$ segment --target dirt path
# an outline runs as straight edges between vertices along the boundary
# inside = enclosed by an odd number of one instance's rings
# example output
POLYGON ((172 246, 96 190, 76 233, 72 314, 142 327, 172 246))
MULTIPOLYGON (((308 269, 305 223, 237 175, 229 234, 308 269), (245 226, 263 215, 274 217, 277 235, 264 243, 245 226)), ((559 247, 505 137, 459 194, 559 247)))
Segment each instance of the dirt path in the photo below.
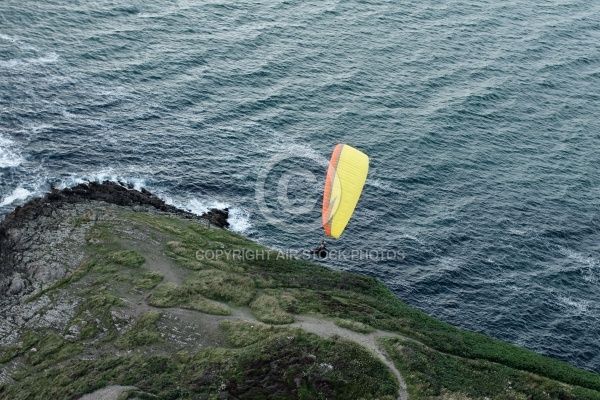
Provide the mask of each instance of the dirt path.
POLYGON ((336 325, 330 320, 306 316, 297 316, 295 322, 289 325, 297 327, 325 338, 329 338, 337 335, 338 336, 358 343, 372 351, 394 374, 399 384, 398 400, 408 400, 407 386, 402 376, 394 364, 388 357, 386 352, 378 346, 377 339, 383 337, 402 337, 398 335, 381 331, 376 331, 369 334, 362 334, 342 328, 336 325))
MULTIPOLYGON (((143 299, 126 296, 130 302, 129 306, 133 312, 131 316, 136 317, 142 313, 152 310, 163 312, 163 320, 168 320, 164 331, 171 341, 180 346, 193 347, 197 350, 202 347, 220 347, 224 345, 222 333, 219 326, 222 321, 229 320, 239 320, 256 324, 264 324, 255 318, 248 308, 231 308, 232 315, 228 316, 221 316, 205 314, 177 307, 169 308, 157 308, 148 304, 147 298, 143 299)), ((398 400, 409 400, 406 383, 401 374, 387 354, 378 344, 378 339, 385 337, 396 337, 407 339, 401 335, 377 330, 368 334, 362 334, 335 325, 333 321, 327 318, 304 315, 295 317, 295 322, 281 326, 299 328, 324 338, 338 337, 353 341, 368 349, 390 369, 399 383, 398 400)), ((154 238, 158 233, 151 229, 140 225, 134 228, 128 227, 120 231, 124 235, 123 242, 127 248, 134 249, 145 255, 147 269, 161 273, 167 282, 181 285, 190 272, 177 267, 171 258, 164 254, 164 248, 158 244, 168 241, 165 237, 154 238)), ((123 391, 133 389, 127 387, 111 386, 88 395, 83 400, 116 400, 123 391)))
POLYGON ((108 386, 104 388, 98 390, 92 393, 87 394, 81 397, 80 400, 117 400, 120 395, 124 392, 137 389, 135 387, 127 386, 118 386, 108 386))
MULTIPOLYGON (((401 335, 393 333, 377 330, 369 334, 362 334, 338 326, 328 319, 304 315, 302 316, 295 316, 295 320, 292 324, 282 325, 284 327, 296 327, 325 338, 329 338, 336 336, 353 341, 369 349, 392 371, 398 381, 399 385, 398 400, 408 400, 409 398, 406 383, 398 370, 383 349, 381 349, 377 343, 377 339, 385 337, 395 337, 407 339, 401 335)), ((258 324, 262 324, 251 315, 248 311, 241 309, 232 310, 232 315, 227 317, 221 317, 224 319, 237 319, 258 324)))

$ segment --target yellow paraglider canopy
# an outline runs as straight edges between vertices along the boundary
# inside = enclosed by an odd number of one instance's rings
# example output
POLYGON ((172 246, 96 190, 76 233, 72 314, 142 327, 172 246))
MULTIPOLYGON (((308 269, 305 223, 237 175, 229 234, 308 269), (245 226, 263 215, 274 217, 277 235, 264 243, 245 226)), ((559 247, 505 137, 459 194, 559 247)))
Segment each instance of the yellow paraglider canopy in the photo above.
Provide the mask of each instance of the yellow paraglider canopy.
POLYGON ((362 152, 346 144, 338 144, 335 148, 331 157, 326 180, 323 200, 322 219, 325 232, 328 236, 339 238, 347 225, 353 213, 358 201, 368 174, 369 164, 369 157, 362 152))

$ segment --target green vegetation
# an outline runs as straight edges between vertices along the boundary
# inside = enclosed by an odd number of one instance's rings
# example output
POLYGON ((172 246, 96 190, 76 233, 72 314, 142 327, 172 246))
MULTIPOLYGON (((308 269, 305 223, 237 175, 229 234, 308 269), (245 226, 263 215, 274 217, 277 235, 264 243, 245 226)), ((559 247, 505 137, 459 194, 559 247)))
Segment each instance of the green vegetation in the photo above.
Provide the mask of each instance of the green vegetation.
POLYGON ((30 375, 48 368, 55 365, 61 361, 69 359, 78 354, 83 350, 83 346, 79 343, 66 340, 52 332, 45 332, 35 333, 30 331, 26 331, 21 335, 23 342, 21 345, 11 347, 0 356, 0 364, 3 364, 17 357, 22 356, 25 365, 13 378, 19 380, 23 379, 30 375))
MULTIPOLYGON (((407 335, 438 351, 466 358, 491 361, 516 369, 530 372, 566 383, 600 391, 600 376, 577 368, 571 365, 477 333, 461 330, 427 315, 404 304, 384 285, 375 278, 339 272, 301 260, 285 259, 239 235, 218 229, 209 229, 199 224, 186 225, 179 220, 164 218, 154 221, 147 216, 135 216, 166 232, 178 232, 177 260, 197 261, 197 250, 220 250, 224 254, 212 264, 202 260, 204 270, 198 280, 206 279, 215 274, 204 286, 214 286, 216 281, 226 281, 217 270, 237 271, 237 282, 250 277, 258 290, 270 289, 269 295, 278 299, 282 309, 291 314, 312 313, 359 323, 378 329, 407 335), (250 257, 240 260, 226 254, 245 249, 262 252, 260 257, 250 257)), ((263 313, 268 314, 267 308, 274 305, 270 300, 262 307, 260 302, 252 309, 256 316, 262 315, 256 308, 264 308, 263 313)), ((219 295, 215 292, 207 291, 207 297, 218 296, 220 300, 231 301, 226 292, 219 295)), ((239 304, 243 304, 253 291, 252 285, 246 284, 243 290, 247 295, 239 304)), ((233 290, 238 289, 237 284, 228 286, 233 290)))
POLYGON ((46 335, 40 335, 36 342, 35 347, 31 347, 25 357, 26 361, 32 366, 36 366, 38 370, 43 369, 55 364, 59 361, 69 358, 82 351, 83 347, 81 344, 75 343, 71 343, 63 339, 59 336, 53 333, 50 333, 46 335))
POLYGON ((33 348, 39 341, 39 337, 34 333, 30 331, 26 331, 21 334, 22 343, 18 345, 14 345, 4 349, 3 348, 0 354, 0 364, 3 364, 15 358, 24 354, 33 348))
POLYGON ((220 315, 230 315, 231 313, 230 309, 226 306, 222 304, 205 298, 201 295, 197 294, 189 299, 186 303, 182 304, 182 307, 202 312, 207 314, 220 315))
POLYGON ((268 324, 288 324, 294 321, 293 316, 283 310, 277 298, 264 294, 257 297, 250 305, 251 309, 258 320, 268 324))
POLYGON ((154 288, 164 279, 163 275, 157 272, 153 271, 147 271, 149 272, 144 272, 140 278, 133 281, 134 289, 146 291, 154 288))
POLYGON ((184 303, 188 301, 191 295, 187 288, 177 285, 171 282, 167 282, 167 283, 159 285, 152 294, 148 303, 156 307, 173 307, 184 303))
POLYGON ((443 399, 483 398, 496 399, 600 399, 600 376, 477 333, 460 330, 411 308, 396 298, 390 290, 374 278, 335 271, 305 261, 285 258, 239 235, 192 221, 141 213, 122 212, 111 222, 95 221, 88 234, 88 258, 75 273, 30 298, 32 302, 44 295, 51 297, 63 290, 71 290, 81 298, 74 315, 63 331, 21 332, 21 344, 0 350, 0 363, 19 362, 24 366, 14 376, 19 382, 0 387, 0 398, 73 398, 111 384, 132 385, 141 389, 134 395, 140 398, 238 398, 242 399, 291 398, 396 399, 398 387, 388 368, 362 347, 346 340, 322 339, 298 329, 231 321, 223 322, 215 340, 226 341, 222 347, 176 347, 160 334, 157 327, 166 320, 156 311, 145 312, 136 318, 127 317, 120 312, 144 302, 167 313, 175 311, 202 319, 201 313, 226 316, 236 307, 248 307, 255 317, 266 324, 279 325, 293 323, 295 315, 312 314, 334 321, 338 326, 365 334, 380 330, 405 336, 413 339, 388 338, 381 343, 407 381, 412 399, 438 398, 443 399), (131 238, 123 238, 123 226, 142 231, 160 245, 157 252, 176 267, 177 275, 150 270, 142 253, 151 259, 147 253, 131 245, 131 238), (79 360, 77 355, 90 347, 100 356, 95 360, 79 360), (174 351, 164 356, 153 354, 157 343, 163 352, 174 351), (133 350, 133 355, 114 357, 115 348, 126 354, 133 350), (199 311, 168 310, 176 307, 199 311))
POLYGON ((228 342, 232 347, 245 347, 266 339, 271 339, 277 334, 279 334, 284 331, 273 326, 268 326, 257 324, 249 324, 245 322, 237 321, 226 321, 221 323, 220 327, 225 334, 228 342))
POLYGON ((355 321, 338 318, 337 317, 334 321, 335 324, 343 328, 351 330, 360 333, 366 334, 371 333, 375 331, 375 329, 368 325, 355 321))
POLYGON ((252 279, 249 277, 217 270, 203 270, 193 274, 186 284, 192 290, 203 295, 208 298, 219 301, 230 302, 235 305, 247 305, 253 298, 255 294, 255 285, 252 279))
POLYGON ((208 314, 223 315, 230 315, 230 310, 225 305, 208 299, 201 295, 197 289, 188 285, 179 286, 170 282, 158 286, 149 299, 149 304, 158 307, 172 307, 179 306, 203 312, 208 314))
MULTIPOLYGON (((236 348, 211 348, 199 351, 190 357, 178 352, 176 356, 138 355, 119 357, 109 357, 92 361, 82 360, 69 362, 60 368, 52 368, 28 379, 9 386, 0 387, 0 397, 14 399, 75 398, 108 385, 134 385, 141 390, 138 394, 166 399, 229 398, 251 399, 286 398, 312 399, 319 398, 393 400, 397 391, 397 383, 387 368, 362 347, 352 342, 341 340, 325 340, 297 329, 273 329, 270 335, 263 335, 250 342, 242 343, 238 340, 236 348)), ((237 340, 232 335, 247 337, 254 335, 253 324, 238 324, 224 328, 224 333, 232 342, 237 340)), ((147 316, 150 325, 155 317, 147 316)))
POLYGON ((470 360, 438 352, 418 343, 399 339, 384 339, 384 347, 406 379, 411 399, 428 399, 434 396, 467 396, 464 398, 485 398, 502 400, 537 399, 600 399, 599 392, 565 384, 529 373, 525 373, 503 365, 484 360, 470 360))
POLYGON ((138 268, 144 264, 145 260, 143 256, 137 252, 132 250, 123 250, 112 252, 107 254, 106 259, 109 262, 114 263, 121 266, 129 268, 138 268))
POLYGON ((125 349, 147 345, 155 343, 161 342, 162 338, 158 332, 158 323, 162 316, 160 312, 151 311, 139 316, 132 328, 127 331, 123 336, 116 341, 115 346, 121 349, 125 349))
POLYGON ((113 316, 111 312, 114 307, 120 307, 125 304, 118 298, 109 294, 98 294, 96 295, 91 295, 84 300, 77 308, 76 313, 67 326, 65 334, 73 330, 79 331, 79 339, 83 340, 98 337, 104 341, 110 341, 116 338, 118 333, 113 316))

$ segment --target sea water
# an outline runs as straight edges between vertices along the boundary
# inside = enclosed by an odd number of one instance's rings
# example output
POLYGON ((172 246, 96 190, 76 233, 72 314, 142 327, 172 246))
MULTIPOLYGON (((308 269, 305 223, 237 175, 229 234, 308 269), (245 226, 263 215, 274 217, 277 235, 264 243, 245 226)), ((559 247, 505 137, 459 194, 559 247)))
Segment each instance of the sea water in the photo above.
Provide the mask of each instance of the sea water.
POLYGON ((0 5, 0 216, 53 186, 64 187, 91 180, 121 181, 155 192, 171 204, 199 213, 213 207, 229 207, 232 229, 266 245, 296 254, 317 246, 324 237, 320 224, 321 197, 328 159, 336 143, 347 143, 370 155, 371 170, 355 214, 341 239, 326 241, 335 256, 320 262, 333 268, 371 275, 383 280, 402 301, 457 326, 481 332, 600 373, 600 214, 600 128, 600 3, 563 0, 465 1, 194 1, 190 0, 70 1, 1 0, 0 5))

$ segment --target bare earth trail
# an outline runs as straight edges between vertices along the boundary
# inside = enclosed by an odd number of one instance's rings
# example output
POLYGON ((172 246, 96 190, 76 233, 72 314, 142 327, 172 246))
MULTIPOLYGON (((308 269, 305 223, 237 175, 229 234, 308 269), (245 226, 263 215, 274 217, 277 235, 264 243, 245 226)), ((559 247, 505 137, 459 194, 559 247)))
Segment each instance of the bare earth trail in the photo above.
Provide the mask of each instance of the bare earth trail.
MULTIPOLYGON (((383 362, 392 372, 399 383, 398 400, 408 400, 409 398, 405 381, 395 365, 388 359, 386 354, 377 344, 378 338, 391 337, 396 337, 408 340, 412 339, 397 334, 378 330, 368 334, 358 333, 338 326, 328 319, 305 315, 296 315, 294 323, 283 325, 276 325, 283 327, 293 327, 302 329, 307 332, 312 333, 324 338, 337 337, 353 341, 367 348, 383 362)), ((219 324, 224 321, 241 321, 248 322, 258 325, 268 325, 258 321, 247 309, 232 308, 230 316, 221 316, 205 314, 196 311, 179 308, 157 308, 144 304, 137 311, 153 309, 164 313, 164 317, 169 318, 175 317, 183 323, 196 324, 196 328, 201 334, 196 337, 196 346, 201 347, 221 346, 222 336, 219 331, 219 324)), ((120 394, 136 388, 116 386, 110 386, 84 396, 81 400, 117 400, 120 394)))
MULTIPOLYGON (((389 360, 386 353, 381 349, 377 343, 377 339, 385 337, 396 337, 408 340, 410 339, 398 334, 377 330, 371 333, 367 334, 358 333, 338 326, 332 321, 325 318, 321 318, 305 315, 300 316, 296 314, 294 323, 281 326, 288 327, 296 327, 324 338, 338 337, 353 341, 367 348, 377 356, 394 374, 399 384, 398 400, 409 400, 406 383, 398 370, 391 360, 389 360)), ((224 319, 235 319, 258 324, 264 324, 257 320, 245 310, 238 309, 232 311, 232 315, 228 317, 221 317, 224 319)))
MULTIPOLYGON (((163 312, 163 318, 177 321, 180 330, 187 330, 188 343, 194 342, 198 348, 217 347, 225 345, 219 326, 222 321, 244 321, 259 325, 266 325, 255 318, 248 308, 236 308, 223 306, 230 309, 232 315, 226 316, 212 315, 178 307, 168 308, 158 308, 148 305, 148 296, 142 301, 131 304, 135 309, 136 316, 146 311, 153 310, 163 312)), ((407 340, 413 340, 398 334, 377 330, 369 334, 358 333, 338 326, 331 320, 326 318, 306 315, 294 315, 295 322, 277 326, 286 327, 296 327, 324 338, 338 337, 353 341, 368 349, 390 369, 399 383, 398 400, 409 400, 406 383, 401 374, 385 352, 377 343, 379 338, 388 337, 395 337, 407 340)), ((189 272, 180 268, 156 246, 149 245, 152 235, 139 225, 136 230, 136 238, 127 242, 128 247, 141 251, 147 260, 146 268, 159 272, 165 276, 165 281, 180 285, 189 272)), ((117 396, 97 398, 104 400, 115 400, 117 396)))
MULTIPOLYGON (((187 327, 188 337, 199 347, 224 346, 222 335, 219 328, 221 322, 227 320, 239 320, 255 324, 266 325, 255 318, 248 308, 230 308, 232 314, 228 316, 211 315, 177 307, 169 308, 158 308, 148 305, 148 295, 144 300, 136 304, 132 302, 137 314, 151 309, 163 312, 163 318, 179 320, 178 325, 187 327)), ((286 327, 296 327, 324 338, 338 337, 353 341, 368 349, 390 369, 399 383, 398 400, 408 400, 409 397, 405 380, 383 349, 378 346, 377 339, 385 337, 395 337, 407 340, 411 339, 398 334, 377 330, 368 334, 359 333, 337 326, 331 319, 306 315, 294 315, 295 322, 279 326, 286 327)), ((153 240, 152 236, 156 234, 156 230, 149 230, 141 225, 131 232, 123 232, 130 238, 125 242, 129 248, 133 248, 145 255, 147 269, 159 272, 165 277, 165 281, 181 285, 185 278, 190 273, 178 267, 171 258, 164 254, 159 246, 149 245, 153 240)), ((111 400, 113 397, 97 398, 111 400)), ((157 243, 166 240, 161 237, 157 243)))
MULTIPOLYGON (((136 289, 135 282, 150 281, 143 276, 162 277, 162 284, 173 288, 184 287, 196 278, 199 269, 227 270, 227 274, 233 275, 240 271, 227 265, 199 264, 195 258, 186 253, 189 249, 221 246, 220 239, 233 240, 231 246, 240 246, 239 242, 214 230, 198 232, 181 228, 192 222, 174 223, 173 218, 183 216, 197 222, 197 217, 178 210, 173 210, 151 195, 108 184, 103 193, 101 184, 89 184, 62 192, 55 190, 45 198, 30 202, 0 221, 0 240, 3 233, 14 239, 0 241, 0 286, 7 296, 0 296, 0 346, 8 347, 19 342, 19 330, 37 331, 51 328, 60 333, 60 339, 68 342, 77 336, 79 327, 73 331, 69 327, 83 301, 96 293, 92 290, 97 288, 102 296, 120 299, 119 307, 112 307, 106 322, 96 319, 98 326, 108 324, 123 337, 140 317, 152 311, 160 313, 155 329, 162 339, 148 346, 122 349, 101 342, 105 330, 92 339, 81 340, 83 350, 66 360, 58 359, 57 367, 71 359, 94 360, 108 353, 120 356, 134 353, 144 355, 170 355, 180 351, 192 354, 204 349, 228 347, 227 338, 221 327, 224 321, 240 321, 263 327, 272 325, 260 322, 248 307, 234 307, 212 300, 219 310, 229 310, 231 315, 213 315, 187 308, 195 305, 186 302, 183 294, 172 301, 153 304, 177 304, 181 306, 159 308, 150 304, 158 286, 136 289), (109 254, 117 254, 114 249, 126 249, 143 256, 144 264, 134 267, 125 265, 125 269, 112 272, 113 264, 98 264, 99 270, 80 268, 95 250, 95 244, 109 254), (67 285, 51 286, 72 275, 77 277, 67 285), (200 239, 186 243, 187 234, 200 239), (114 196, 111 203, 107 203, 103 196, 114 196), (123 209, 123 204, 140 204, 123 209), (83 275, 74 275, 78 271, 88 271, 83 275), (22 301, 32 293, 31 301, 22 301)), ((401 334, 377 330, 370 333, 359 333, 336 325, 333 318, 311 314, 294 316, 294 322, 275 326, 283 328, 295 328, 326 338, 340 338, 359 344, 389 368, 398 382, 397 400, 409 400, 406 381, 381 344, 383 338, 396 338, 426 345, 401 334)), ((136 387, 111 385, 80 397, 85 400, 117 400, 125 395, 152 396, 136 387)), ((28 357, 18 356, 0 367, 0 384, 15 383, 12 374, 22 369, 28 357)), ((219 218, 226 221, 226 215, 213 210, 204 220, 219 218)), ((468 359, 440 352, 459 362, 467 363, 468 359)), ((526 373, 525 381, 534 375, 526 373)), ((252 304, 247 301, 237 304, 252 304)))
POLYGON ((127 392, 131 390, 136 390, 137 388, 130 386, 120 386, 117 385, 113 386, 108 386, 104 388, 98 390, 92 393, 87 394, 80 398, 80 400, 117 400, 122 393, 127 392))
MULTIPOLYGON (((144 270, 156 272, 163 276, 163 283, 169 283, 181 286, 192 272, 179 266, 162 243, 169 242, 170 236, 144 224, 129 221, 125 224, 119 215, 121 208, 113 205, 84 203, 53 211, 56 215, 32 220, 32 223, 41 223, 48 219, 51 223, 56 219, 69 221, 79 215, 92 215, 88 222, 73 229, 70 223, 59 229, 63 236, 48 234, 35 225, 27 229, 34 232, 41 231, 44 237, 54 240, 58 252, 56 258, 61 260, 66 253, 78 254, 79 258, 59 276, 51 276, 45 284, 63 277, 70 271, 74 271, 87 255, 80 250, 86 243, 86 234, 98 221, 110 224, 113 233, 124 248, 135 250, 145 257, 144 270), (70 247, 60 245, 64 236, 72 239, 70 247), (95 210, 90 214, 89 209, 95 210)), ((124 306, 115 311, 113 315, 123 317, 128 321, 134 321, 143 313, 150 311, 158 311, 162 313, 161 324, 161 333, 169 345, 164 350, 188 349, 192 351, 204 348, 226 346, 225 339, 220 328, 222 321, 243 321, 258 325, 270 326, 257 320, 247 308, 222 307, 231 309, 231 315, 227 316, 212 315, 178 307, 158 308, 149 304, 148 295, 140 291, 126 290, 120 284, 113 284, 112 291, 124 302, 124 306)), ((402 337, 401 335, 380 331, 367 334, 358 333, 336 326, 332 320, 322 317, 303 315, 295 315, 295 322, 279 326, 299 328, 324 338, 338 337, 353 341, 368 349, 390 369, 399 383, 398 400, 408 400, 408 394, 405 381, 398 370, 377 343, 378 339, 384 337, 402 337)), ((125 393, 139 390, 128 386, 111 385, 83 396, 83 400, 116 400, 125 393)), ((84 280, 65 289, 62 296, 66 299, 76 298, 76 292, 87 284, 84 280)), ((98 356, 92 348, 85 356, 90 357, 98 356)), ((72 314, 68 314, 60 320, 68 321, 72 314)), ((78 302, 71 302, 71 311, 78 302)), ((91 237, 90 243, 98 239, 91 237)))
POLYGON ((406 383, 400 373, 391 360, 388 358, 386 353, 377 345, 377 339, 384 337, 402 337, 402 336, 378 330, 369 334, 363 334, 342 328, 334 324, 332 321, 308 316, 299 316, 291 326, 295 326, 322 337, 329 338, 336 336, 357 342, 370 350, 392 371, 398 381, 399 385, 398 400, 409 400, 406 383))

